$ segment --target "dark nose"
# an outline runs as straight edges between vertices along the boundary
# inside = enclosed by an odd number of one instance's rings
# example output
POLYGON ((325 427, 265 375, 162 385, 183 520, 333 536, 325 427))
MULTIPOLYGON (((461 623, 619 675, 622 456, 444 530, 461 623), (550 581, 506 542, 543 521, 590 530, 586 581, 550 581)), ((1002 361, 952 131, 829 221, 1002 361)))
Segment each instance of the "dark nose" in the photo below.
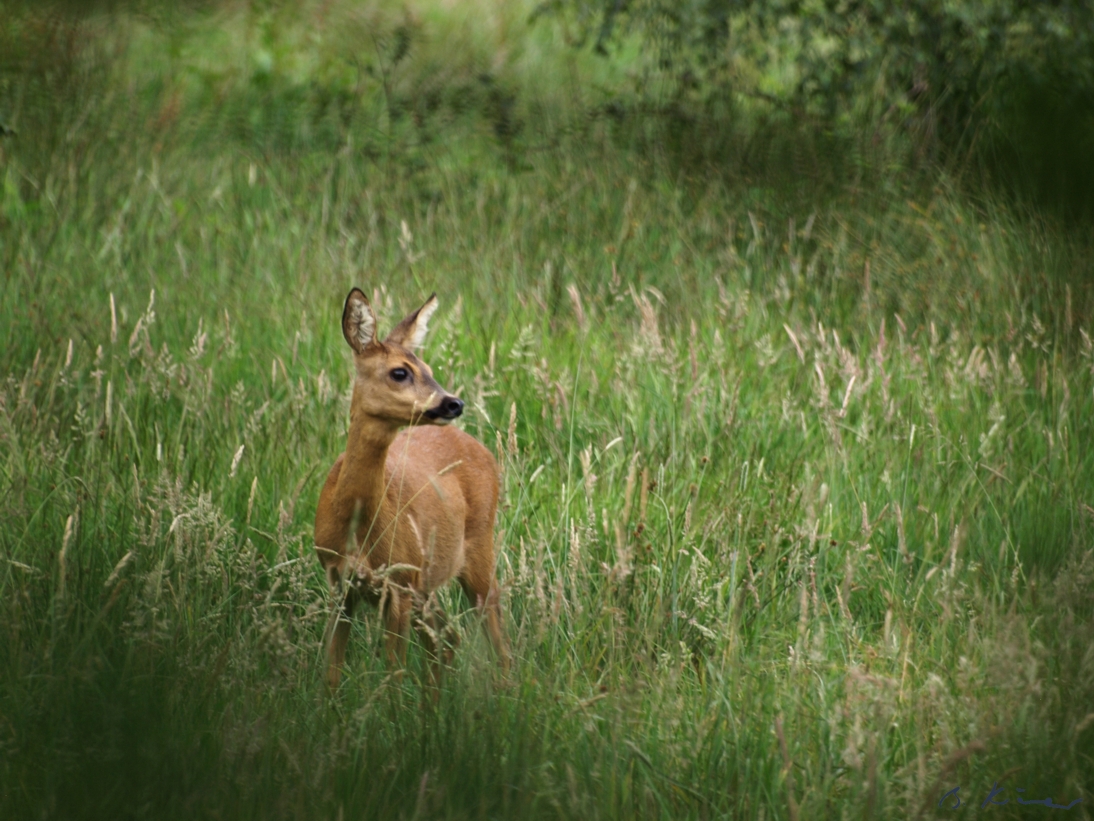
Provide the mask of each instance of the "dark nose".
POLYGON ((462 414, 464 406, 464 402, 458 398, 454 397, 449 397, 442 402, 442 413, 445 418, 454 418, 458 417, 462 414))

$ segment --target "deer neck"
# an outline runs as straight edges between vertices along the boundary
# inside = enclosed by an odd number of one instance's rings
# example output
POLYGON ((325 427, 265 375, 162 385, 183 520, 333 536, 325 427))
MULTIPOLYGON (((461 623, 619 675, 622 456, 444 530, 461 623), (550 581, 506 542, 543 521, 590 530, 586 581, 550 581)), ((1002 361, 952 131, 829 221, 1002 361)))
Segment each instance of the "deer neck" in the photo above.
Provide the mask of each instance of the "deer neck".
POLYGON ((352 415, 345 454, 337 485, 337 508, 348 524, 355 516, 359 525, 376 521, 385 503, 386 493, 385 467, 388 450, 398 431, 397 427, 384 420, 359 412, 352 415))

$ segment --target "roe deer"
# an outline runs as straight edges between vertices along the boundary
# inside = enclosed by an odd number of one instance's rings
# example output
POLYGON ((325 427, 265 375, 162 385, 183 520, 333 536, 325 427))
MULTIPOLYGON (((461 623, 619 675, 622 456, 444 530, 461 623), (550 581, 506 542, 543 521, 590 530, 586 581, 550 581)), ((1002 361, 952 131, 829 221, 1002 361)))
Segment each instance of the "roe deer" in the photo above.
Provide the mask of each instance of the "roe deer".
POLYGON ((421 344, 437 303, 435 294, 397 325, 382 343, 376 337, 376 318, 366 296, 356 287, 347 296, 342 317, 343 335, 353 351, 355 374, 347 445, 330 470, 319 497, 315 526, 315 547, 334 593, 341 598, 339 614, 329 638, 327 682, 332 689, 339 684, 354 605, 360 600, 379 605, 386 630, 386 655, 389 666, 403 665, 412 617, 430 657, 430 677, 436 686, 442 663, 451 658, 443 640, 454 638, 433 598, 433 591, 455 577, 484 618, 484 627, 505 671, 510 661, 501 622, 500 593, 495 577, 493 532, 499 489, 496 461, 483 444, 448 423, 461 415, 465 403, 440 387, 428 366, 413 353, 421 344))

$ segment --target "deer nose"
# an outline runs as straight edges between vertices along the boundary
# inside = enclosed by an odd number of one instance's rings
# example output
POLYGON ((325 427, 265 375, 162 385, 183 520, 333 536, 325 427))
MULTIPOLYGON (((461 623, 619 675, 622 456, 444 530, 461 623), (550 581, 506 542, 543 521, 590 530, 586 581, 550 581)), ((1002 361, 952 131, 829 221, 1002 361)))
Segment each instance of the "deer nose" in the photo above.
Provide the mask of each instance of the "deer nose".
POLYGON ((448 397, 441 404, 442 415, 447 418, 455 418, 461 416, 464 406, 464 402, 458 398, 454 397, 448 397))

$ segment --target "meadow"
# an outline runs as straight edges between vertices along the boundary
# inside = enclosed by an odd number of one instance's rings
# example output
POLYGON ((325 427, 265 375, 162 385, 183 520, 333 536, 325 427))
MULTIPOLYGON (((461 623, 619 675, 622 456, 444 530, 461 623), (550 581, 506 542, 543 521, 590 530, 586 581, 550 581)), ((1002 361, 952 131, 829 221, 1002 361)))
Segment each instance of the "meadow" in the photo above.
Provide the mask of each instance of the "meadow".
POLYGON ((0 263, 0 817, 13 819, 928 818, 951 815, 957 786, 960 818, 1029 818, 1047 811, 1016 799, 1082 800, 1066 817, 1090 819, 1094 798, 1094 244, 1090 232, 916 156, 898 123, 874 131, 820 132, 754 99, 703 112, 658 90, 659 75, 637 46, 613 62, 576 47, 565 16, 535 20, 528 3, 331 1, 71 10, 0 4, 0 263), (497 564, 515 665, 503 681, 471 609, 454 586, 444 597, 464 640, 434 707, 426 697, 424 653, 412 645, 405 677, 384 667, 377 613, 356 619, 343 686, 327 694, 321 642, 333 605, 312 546, 319 485, 346 440, 351 366, 338 318, 351 286, 369 293, 384 332, 436 290, 441 302, 422 353, 442 385, 468 402, 462 426, 494 451, 503 474, 497 564))

